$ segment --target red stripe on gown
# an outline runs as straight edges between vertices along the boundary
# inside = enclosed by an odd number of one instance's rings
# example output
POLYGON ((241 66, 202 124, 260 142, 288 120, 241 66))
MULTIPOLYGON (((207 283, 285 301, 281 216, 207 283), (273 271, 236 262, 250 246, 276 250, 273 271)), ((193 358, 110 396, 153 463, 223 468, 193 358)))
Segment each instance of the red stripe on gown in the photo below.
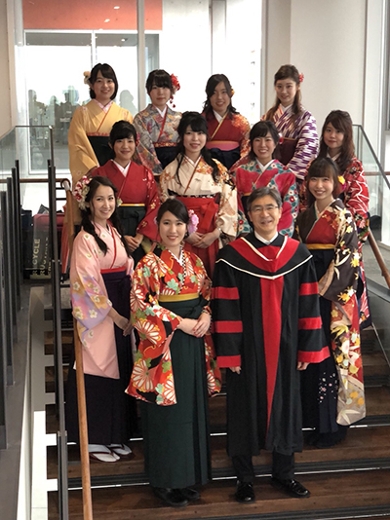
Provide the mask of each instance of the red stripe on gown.
POLYGON ((263 331, 264 349, 267 383, 267 430, 269 426, 272 409, 272 405, 275 387, 279 359, 282 321, 281 304, 284 285, 284 278, 280 277, 275 280, 269 280, 264 278, 260 279, 260 285, 262 305, 262 315, 263 331))

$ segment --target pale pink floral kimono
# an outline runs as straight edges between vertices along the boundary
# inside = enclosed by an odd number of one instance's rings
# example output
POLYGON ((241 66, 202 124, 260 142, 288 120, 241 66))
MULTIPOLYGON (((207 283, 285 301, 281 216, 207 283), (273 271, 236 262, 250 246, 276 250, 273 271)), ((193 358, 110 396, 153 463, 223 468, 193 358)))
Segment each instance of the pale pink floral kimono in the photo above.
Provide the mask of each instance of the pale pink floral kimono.
POLYGON ((112 305, 108 297, 101 270, 122 268, 127 274, 131 274, 133 269, 133 259, 127 256, 126 251, 118 233, 114 228, 110 226, 110 231, 95 223, 96 232, 108 246, 106 256, 99 248, 93 236, 87 233, 82 229, 75 239, 73 249, 70 272, 70 283, 73 315, 77 321, 77 328, 83 347, 83 355, 84 373, 92 375, 115 379, 119 379, 119 372, 114 331, 114 322, 108 315, 112 305))

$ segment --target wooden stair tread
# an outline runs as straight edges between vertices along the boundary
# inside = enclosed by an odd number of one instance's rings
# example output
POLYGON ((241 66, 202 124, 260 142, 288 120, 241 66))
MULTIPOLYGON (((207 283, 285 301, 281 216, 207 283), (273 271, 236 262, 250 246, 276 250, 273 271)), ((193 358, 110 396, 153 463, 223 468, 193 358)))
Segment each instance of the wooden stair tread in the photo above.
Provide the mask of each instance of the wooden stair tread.
MULTIPOLYGON (((311 492, 311 497, 303 499, 291 498, 271 486, 269 478, 259 478, 255 480, 256 501, 248 504, 239 504, 234 499, 234 480, 214 481, 201 488, 201 500, 184 508, 176 509, 164 506, 160 500, 154 496, 149 486, 118 487, 92 490, 92 496, 94 511, 94 520, 106 519, 115 520, 151 520, 165 520, 202 518, 206 519, 219 518, 256 518, 272 518, 272 514, 287 512, 285 518, 312 518, 322 518, 315 513, 326 510, 330 512, 339 508, 346 510, 359 508, 370 511, 381 510, 386 514, 390 514, 390 469, 371 472, 355 472, 328 474, 307 475, 299 479, 311 492)), ((74 520, 82 520, 82 492, 77 490, 69 492, 69 519, 74 520)), ((58 519, 58 499, 56 491, 49 494, 49 520, 58 519)))
MULTIPOLYGON (((305 445, 303 452, 296 454, 296 463, 297 471, 308 465, 313 467, 314 472, 317 464, 325 463, 329 466, 333 463, 343 464, 357 461, 361 464, 365 461, 387 459, 387 464, 390 464, 390 426, 382 426, 380 427, 361 427, 351 428, 345 441, 329 449, 320 449, 305 445)), ((92 461, 90 465, 92 476, 144 475, 144 465, 142 441, 131 442, 131 447, 135 456, 132 460, 123 458, 113 464, 92 461)), ((224 473, 231 474, 231 461, 226 452, 226 436, 211 436, 212 470, 224 470, 224 473)), ((77 445, 68 445, 68 478, 81 478, 81 468, 79 450, 77 445)), ((48 446, 47 451, 47 478, 57 478, 57 446, 48 446)), ((259 456, 253 457, 254 465, 262 468, 262 472, 268 471, 271 463, 271 454, 263 450, 259 456)))

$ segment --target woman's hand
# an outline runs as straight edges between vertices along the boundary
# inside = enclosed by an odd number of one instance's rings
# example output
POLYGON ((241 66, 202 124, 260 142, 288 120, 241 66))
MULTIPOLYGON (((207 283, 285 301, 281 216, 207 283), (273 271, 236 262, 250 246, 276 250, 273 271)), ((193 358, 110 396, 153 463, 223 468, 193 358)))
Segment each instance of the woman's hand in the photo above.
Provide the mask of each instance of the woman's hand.
POLYGON ((198 322, 195 319, 183 318, 177 328, 187 334, 195 336, 194 331, 194 329, 198 322))
POLYGON ((184 240, 187 242, 191 245, 196 246, 194 247, 199 247, 198 245, 201 240, 202 240, 203 236, 203 234, 196 232, 192 233, 184 240))
POLYGON ((219 238, 220 234, 220 231, 217 227, 213 232, 205 233, 196 245, 195 243, 196 247, 202 248, 206 248, 210 246, 213 242, 219 238))
POLYGON ((230 370, 235 373, 240 374, 241 370, 241 366, 237 366, 235 367, 230 367, 230 370))
POLYGON ((140 245, 144 237, 142 234, 137 233, 135 237, 129 236, 130 235, 125 235, 126 242, 128 243, 129 247, 131 252, 134 252, 140 245))
POLYGON ((118 313, 115 309, 111 308, 108 314, 117 326, 124 331, 124 335, 128 335, 129 327, 131 327, 130 320, 124 317, 118 313))
POLYGON ((195 336, 198 337, 202 337, 206 334, 210 327, 211 319, 211 315, 209 314, 210 313, 202 312, 198 319, 196 324, 193 330, 195 336))
POLYGON ((309 364, 310 363, 304 362, 299 362, 298 360, 297 366, 297 370, 301 371, 306 370, 309 364))

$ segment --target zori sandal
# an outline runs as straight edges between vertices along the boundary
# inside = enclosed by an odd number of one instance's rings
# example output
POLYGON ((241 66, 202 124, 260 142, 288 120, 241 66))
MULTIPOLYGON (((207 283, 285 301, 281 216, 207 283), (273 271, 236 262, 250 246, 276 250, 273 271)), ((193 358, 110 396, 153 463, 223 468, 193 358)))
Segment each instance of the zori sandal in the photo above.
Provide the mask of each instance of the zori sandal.
POLYGON ((112 444, 107 446, 107 448, 108 448, 117 455, 121 456, 122 457, 127 457, 133 454, 131 448, 124 444, 112 444))
POLYGON ((111 463, 116 462, 121 458, 117 454, 113 453, 110 449, 103 445, 89 445, 88 447, 90 460, 100 462, 104 462, 111 463))

